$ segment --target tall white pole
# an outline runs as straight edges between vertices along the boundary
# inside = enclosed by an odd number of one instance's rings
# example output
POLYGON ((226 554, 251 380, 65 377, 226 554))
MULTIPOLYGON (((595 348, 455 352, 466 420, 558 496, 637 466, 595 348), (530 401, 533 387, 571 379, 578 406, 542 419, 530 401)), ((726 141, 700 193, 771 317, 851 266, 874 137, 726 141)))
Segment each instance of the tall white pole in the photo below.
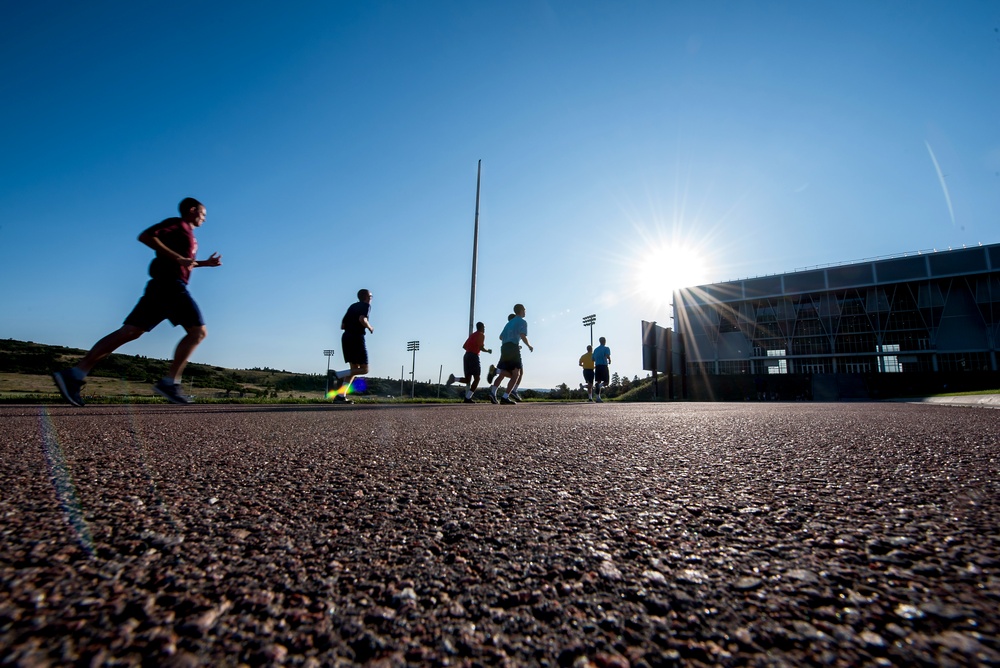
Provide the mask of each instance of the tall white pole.
POLYGON ((473 334, 475 323, 475 312, 477 269, 478 243, 479 225, 480 199, 481 175, 481 161, 479 159, 477 169, 477 184, 475 214, 474 235, 472 265, 471 293, 470 306, 469 334, 473 334))

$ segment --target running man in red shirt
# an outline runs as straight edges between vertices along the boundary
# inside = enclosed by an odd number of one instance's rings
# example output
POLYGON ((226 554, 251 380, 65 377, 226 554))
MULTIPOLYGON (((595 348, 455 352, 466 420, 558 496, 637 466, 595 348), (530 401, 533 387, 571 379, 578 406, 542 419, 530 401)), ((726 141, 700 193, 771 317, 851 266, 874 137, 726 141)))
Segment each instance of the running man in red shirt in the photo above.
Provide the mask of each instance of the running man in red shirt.
POLYGON ((202 226, 206 217, 206 208, 198 200, 188 197, 179 203, 180 218, 168 218, 142 232, 137 239, 155 251, 156 255, 149 267, 150 280, 144 294, 119 329, 104 337, 72 368, 54 372, 53 377, 63 399, 76 406, 84 406, 80 392, 90 371, 103 359, 123 345, 150 331, 166 318, 173 324, 184 327, 186 334, 177 345, 173 361, 165 377, 153 385, 154 392, 175 404, 188 404, 192 401, 181 393, 179 381, 191 355, 207 334, 202 314, 186 288, 192 269, 198 267, 216 267, 221 265, 221 256, 215 252, 206 260, 196 260, 197 244, 193 229, 202 226))
POLYGON ((456 378, 455 374, 450 374, 447 385, 457 382, 466 384, 464 403, 475 403, 472 397, 480 382, 481 374, 480 352, 492 354, 492 350, 484 348, 485 334, 485 325, 481 322, 476 322, 476 331, 471 334, 463 345, 465 352, 463 360, 464 376, 456 378))

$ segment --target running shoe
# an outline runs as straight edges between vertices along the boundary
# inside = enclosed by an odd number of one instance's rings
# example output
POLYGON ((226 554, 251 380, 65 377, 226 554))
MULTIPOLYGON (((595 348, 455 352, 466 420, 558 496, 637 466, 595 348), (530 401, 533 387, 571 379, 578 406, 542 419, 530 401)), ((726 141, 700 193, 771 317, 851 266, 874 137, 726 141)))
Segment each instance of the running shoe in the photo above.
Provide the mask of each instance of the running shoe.
POLYGON ((510 393, 509 397, 514 401, 518 403, 522 402, 522 399, 516 391, 511 393, 510 393))
POLYGON ((516 402, 511 399, 508 397, 501 397, 499 401, 500 404, 507 405, 516 405, 516 402))
POLYGON ((450 374, 446 384, 446 386, 450 386, 456 382, 456 378, 454 374, 450 374))
POLYGON ((492 404, 498 404, 500 403, 496 395, 496 391, 492 389, 488 392, 488 396, 492 404))
POLYGON ((492 383, 497 373, 496 365, 491 364, 488 371, 487 378, 487 383, 492 383))
POLYGON ((594 399, 595 403, 603 403, 602 397, 598 396, 594 399))
POLYGON ((79 393, 86 382, 78 380, 72 375, 71 370, 67 369, 53 373, 53 378, 58 389, 62 397, 71 404, 78 407, 82 407, 85 405, 79 393))
POLYGON ((153 392, 167 400, 171 403, 184 405, 193 403, 190 398, 180 393, 181 387, 179 383, 168 384, 161 379, 153 387, 153 392))
POLYGON ((471 404, 477 403, 477 402, 470 398, 465 398, 462 403, 471 404))
POLYGON ((347 395, 338 394, 333 398, 333 403, 338 404, 345 404, 347 405, 355 403, 345 396, 347 395))

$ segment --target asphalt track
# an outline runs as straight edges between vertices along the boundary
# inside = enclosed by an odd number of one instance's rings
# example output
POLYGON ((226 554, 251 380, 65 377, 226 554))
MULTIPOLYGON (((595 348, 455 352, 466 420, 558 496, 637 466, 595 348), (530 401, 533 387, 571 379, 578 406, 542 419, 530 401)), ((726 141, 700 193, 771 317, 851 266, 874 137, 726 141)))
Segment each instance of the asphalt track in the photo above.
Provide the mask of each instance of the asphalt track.
POLYGON ((917 404, 606 404, 601 405, 265 406, 1 406, 0 414, 0 665, 561 665, 582 666, 743 665, 999 665, 997 609, 1000 605, 1000 411, 917 404))

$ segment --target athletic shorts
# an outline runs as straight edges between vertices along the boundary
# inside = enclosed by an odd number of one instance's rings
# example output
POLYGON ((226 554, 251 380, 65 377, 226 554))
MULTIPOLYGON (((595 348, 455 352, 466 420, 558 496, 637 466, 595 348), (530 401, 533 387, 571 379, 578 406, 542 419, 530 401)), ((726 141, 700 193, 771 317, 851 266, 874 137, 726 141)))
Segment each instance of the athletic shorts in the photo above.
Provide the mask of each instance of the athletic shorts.
POLYGON ((522 363, 520 351, 520 347, 518 343, 502 343, 500 354, 500 358, 497 364, 497 368, 502 370, 509 371, 517 370, 522 368, 522 363))
POLYGON ((467 351, 464 355, 463 361, 464 377, 471 380, 472 377, 477 377, 481 376, 481 366, 480 357, 478 353, 471 352, 467 351))
POLYGON ((595 374, 594 369, 583 368, 583 375, 586 383, 590 384, 594 382, 595 374))
POLYGON ((364 335, 350 334, 346 332, 342 334, 342 350, 345 361, 349 364, 368 364, 368 359, 364 335))
POLYGON ((606 385, 610 384, 609 365, 596 365, 595 370, 595 378, 596 382, 600 383, 604 383, 606 385))
POLYGON ((155 280, 148 281, 144 294, 124 321, 125 325, 133 326, 149 332, 166 318, 175 326, 179 325, 187 328, 203 326, 204 322, 200 310, 188 291, 186 284, 179 280, 155 280))

